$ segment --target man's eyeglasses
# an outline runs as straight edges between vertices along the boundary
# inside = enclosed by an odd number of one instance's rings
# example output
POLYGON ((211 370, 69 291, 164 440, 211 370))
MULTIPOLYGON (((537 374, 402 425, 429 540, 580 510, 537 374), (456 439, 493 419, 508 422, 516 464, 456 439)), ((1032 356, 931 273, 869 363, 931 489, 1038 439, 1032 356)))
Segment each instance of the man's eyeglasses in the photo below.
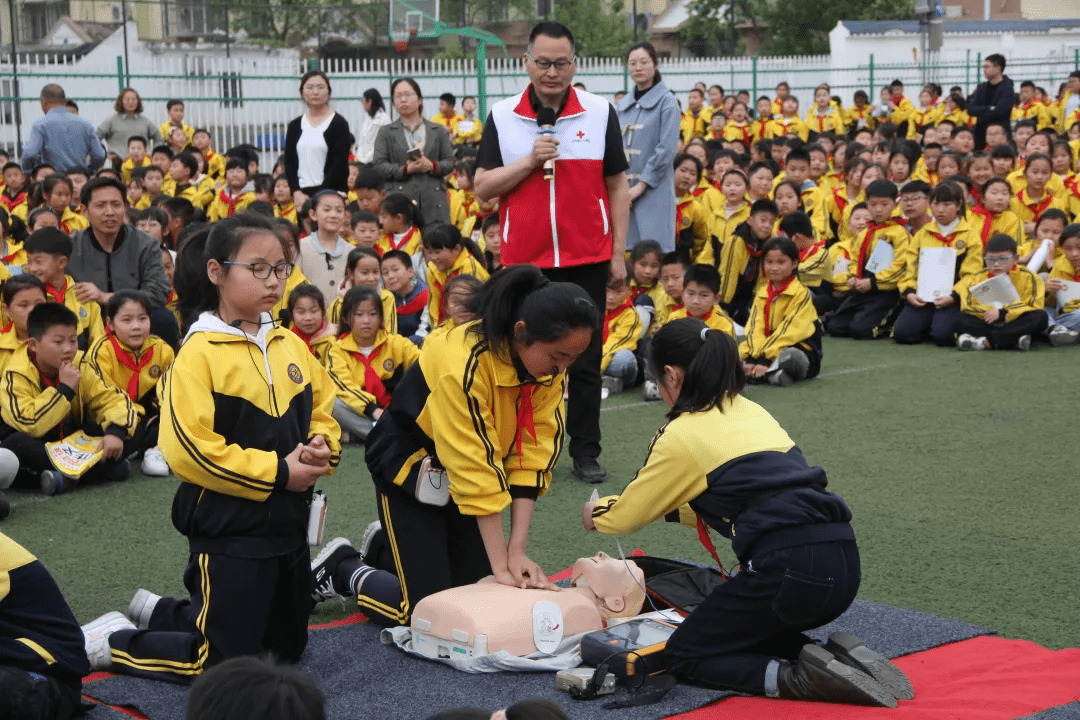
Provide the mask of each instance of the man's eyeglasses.
POLYGON ((570 59, 562 58, 554 61, 546 58, 536 58, 530 53, 526 53, 527 58, 534 62, 538 69, 545 71, 554 66, 558 72, 562 72, 575 62, 576 58, 572 56, 570 59))
POLYGON ((264 262, 254 263, 247 263, 231 261, 223 261, 222 265, 228 265, 245 266, 250 268, 253 275, 256 279, 269 279, 272 273, 279 279, 283 280, 288 278, 291 274, 295 266, 291 263, 282 263, 277 265, 273 265, 264 262))

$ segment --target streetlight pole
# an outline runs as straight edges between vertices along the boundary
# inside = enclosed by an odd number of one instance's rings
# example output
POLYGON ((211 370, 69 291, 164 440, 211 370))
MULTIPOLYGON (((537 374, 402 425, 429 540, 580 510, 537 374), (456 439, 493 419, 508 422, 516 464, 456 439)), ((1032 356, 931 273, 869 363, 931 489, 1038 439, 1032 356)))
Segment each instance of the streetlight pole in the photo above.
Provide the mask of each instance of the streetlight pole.
POLYGON ((16 47, 16 19, 15 0, 9 0, 9 8, 11 39, 12 85, 14 101, 14 121, 16 132, 16 145, 15 152, 21 157, 22 142, 21 137, 21 104, 18 77, 18 63, 16 47))

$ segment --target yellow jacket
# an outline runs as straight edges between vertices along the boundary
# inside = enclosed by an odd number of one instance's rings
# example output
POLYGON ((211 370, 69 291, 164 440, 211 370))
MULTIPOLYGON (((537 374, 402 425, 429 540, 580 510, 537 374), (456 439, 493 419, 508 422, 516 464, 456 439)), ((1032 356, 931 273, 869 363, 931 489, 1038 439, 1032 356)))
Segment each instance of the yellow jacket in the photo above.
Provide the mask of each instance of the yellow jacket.
POLYGON ((467 233, 467 222, 471 218, 476 218, 479 212, 479 204, 476 200, 473 192, 450 187, 447 191, 449 202, 451 223, 457 227, 464 237, 469 237, 471 232, 467 233))
POLYGON ((813 227, 818 237, 826 238, 831 235, 831 228, 829 224, 829 216, 827 202, 832 192, 815 184, 804 188, 801 192, 801 199, 805 213, 810 217, 813 227))
POLYGON ((897 109, 891 112, 890 119, 894 124, 899 125, 912 119, 916 109, 912 101, 905 97, 901 97, 900 101, 896 103, 897 109))
POLYGON ((60 229, 67 234, 70 235, 79 230, 85 229, 89 227, 89 222, 84 216, 74 211, 69 207, 65 207, 60 224, 60 229))
MULTIPOLYGON (((298 265, 294 265, 291 274, 286 280, 286 284, 281 298, 270 311, 273 318, 277 321, 281 316, 281 311, 287 308, 289 297, 293 290, 300 285, 307 282, 306 277, 298 265)), ((330 322, 337 322, 335 319, 330 322)))
POLYGON ((1048 107, 1043 104, 1040 100, 1034 99, 1025 104, 1018 104, 1012 110, 1011 115, 1011 119, 1014 123, 1021 120, 1027 119, 1036 121, 1037 130, 1042 130, 1054 126, 1048 107))
POLYGON ((17 332, 12 322, 8 321, 0 331, 0 375, 8 364, 15 353, 27 344, 25 340, 19 340, 17 336, 17 332))
POLYGON ((4 279, 13 274, 18 274, 23 272, 28 260, 26 251, 22 242, 17 242, 10 238, 6 238, 0 245, 0 264, 8 274, 4 279))
POLYGON ((909 241, 905 226, 891 217, 881 226, 870 225, 853 242, 850 252, 850 264, 847 272, 839 275, 845 285, 849 277, 870 277, 872 290, 896 290, 906 270, 906 249, 909 241), (876 273, 869 273, 865 267, 879 242, 885 242, 892 245, 894 254, 893 262, 887 267, 880 270, 876 273))
POLYGON ((0 194, 0 207, 8 213, 9 217, 17 217, 25 222, 29 212, 28 202, 29 194, 25 188, 12 197, 5 188, 0 194))
POLYGON ((715 264, 712 240, 715 236, 715 222, 711 215, 692 194, 688 193, 678 201, 676 211, 675 244, 676 248, 689 250, 692 262, 704 264, 715 264))
MULTIPOLYGON (((1049 277, 1075 282, 1080 282, 1080 271, 1075 267, 1072 264, 1063 253, 1055 262, 1049 277)), ((1060 310, 1067 313, 1080 310, 1080 298, 1068 301, 1060 310)), ((0 348, 4 347, 0 344, 0 348)))
MULTIPOLYGON (((852 239, 852 233, 848 227, 852 206, 865 201, 865 193, 861 189, 854 199, 850 197, 845 183, 831 191, 825 191, 824 212, 830 222, 830 230, 834 223, 836 227, 835 237, 840 241, 850 243, 852 239)), ((834 235, 830 231, 830 236, 834 235)))
POLYGON ((1011 210, 1006 210, 999 213, 991 213, 983 208, 978 207, 970 209, 968 221, 980 236, 981 241, 984 247, 989 238, 996 234, 1005 234, 1014 238, 1019 246, 1024 243, 1024 232, 1023 225, 1015 213, 1011 210))
POLYGON ((908 139, 914 139, 917 133, 918 128, 930 125, 937 126, 945 116, 945 106, 942 101, 928 108, 917 107, 910 117, 912 121, 909 128, 908 139))
MULTIPOLYGON (((1020 301, 1001 308, 1003 320, 1010 323, 1024 313, 1043 309, 1045 302, 1045 286, 1041 277, 1024 266, 1014 266, 1008 276, 1020 296, 1020 301)), ((971 287, 989 279, 989 272, 985 269, 978 273, 966 276, 957 283, 954 289, 960 299, 961 310, 970 315, 982 317, 983 313, 992 308, 980 304, 971 293, 971 287)))
POLYGON ((249 191, 236 196, 230 194, 228 187, 223 187, 215 196, 206 209, 208 221, 214 222, 244 211, 250 203, 256 199, 253 191, 249 191))
MULTIPOLYGON (((132 173, 136 166, 132 158, 128 157, 123 162, 121 166, 121 173, 123 177, 125 185, 130 184, 132 173)), ((151 166, 151 158, 149 154, 144 156, 142 161, 138 166, 144 168, 151 166)))
POLYGON ((730 142, 740 141, 744 143, 748 149, 757 141, 763 138, 756 137, 754 122, 748 121, 741 124, 737 123, 733 120, 729 120, 722 130, 722 140, 730 142))
POLYGON ((797 271, 799 282, 807 288, 816 288, 830 280, 835 262, 830 258, 830 254, 824 239, 818 239, 809 247, 804 250, 800 250, 800 258, 797 271))
POLYGON ((283 217, 294 224, 298 225, 298 221, 297 210, 293 202, 291 201, 284 205, 274 204, 274 213, 275 217, 283 217))
POLYGON ((172 348, 157 336, 150 335, 140 349, 135 351, 111 334, 98 338, 84 355, 84 363, 93 368, 109 385, 122 391, 135 403, 142 406, 144 412, 158 404, 156 389, 161 378, 176 359, 172 348), (136 370, 121 362, 116 349, 124 353, 129 364, 140 365, 146 357, 145 366, 137 368, 136 393, 130 395, 131 381, 136 375, 136 370))
POLYGON ((477 117, 468 118, 458 115, 457 131, 453 140, 454 144, 471 143, 478 143, 482 137, 483 125, 483 121, 477 117))
MULTIPOLYGON (((173 126, 169 121, 161 123, 159 130, 163 139, 166 143, 168 142, 169 134, 173 126)), ((185 123, 181 123, 180 127, 182 128, 187 139, 188 144, 190 145, 192 141, 194 133, 194 128, 185 123)))
POLYGON ((833 106, 830 106, 828 110, 823 114, 819 113, 816 105, 808 110, 804 121, 806 125, 810 130, 818 133, 833 131, 838 137, 846 133, 846 124, 842 112, 833 106))
POLYGON ((951 113, 939 118, 938 125, 943 121, 951 121, 955 127, 969 127, 972 123, 970 115, 965 111, 957 109, 951 113))
MULTIPOLYGON (((389 334, 398 334, 398 322, 395 299, 393 293, 387 289, 383 288, 378 291, 382 305, 383 327, 389 334)), ((338 297, 331 304, 327 310, 327 317, 330 323, 339 324, 339 331, 343 332, 348 330, 348 323, 343 324, 340 316, 344 297, 338 297)))
MULTIPOLYGON (((700 318, 709 328, 720 330, 730 335, 734 338, 735 334, 734 324, 728 315, 721 307, 717 305, 712 308, 706 315, 700 318)), ((668 317, 668 323, 683 318, 690 317, 685 307, 681 307, 672 310, 668 317)))
POLYGON ((744 342, 740 344, 740 355, 745 360, 775 360, 782 350, 789 347, 797 347, 809 353, 821 353, 821 341, 817 313, 814 307, 812 294, 796 277, 770 301, 771 282, 764 284, 756 294, 747 324, 744 342))
POLYGON ((770 139, 791 134, 799 137, 803 142, 807 142, 809 135, 809 128, 798 116, 787 118, 782 116, 773 120, 768 131, 768 138, 770 139))
MULTIPOLYGON (((189 200, 196 207, 205 210, 214 198, 213 188, 205 188, 193 183, 187 183, 181 188, 175 184, 171 189, 171 195, 189 200)), ((238 202, 236 212, 241 212, 238 202)), ((250 204, 250 201, 244 205, 250 204)))
POLYGON ((866 105, 861 108, 854 105, 847 108, 845 112, 845 125, 854 129, 858 129, 860 120, 864 121, 863 127, 873 130, 876 125, 876 118, 871 114, 872 110, 872 106, 866 105))
POLYGON ((613 310, 605 314, 603 336, 601 371, 606 371, 616 353, 623 350, 635 351, 642 333, 641 320, 629 296, 625 302, 613 310))
POLYGON ((691 191, 691 195, 693 195, 702 206, 706 210, 718 219, 723 218, 725 214, 724 209, 726 201, 722 193, 703 176, 698 186, 691 191))
POLYGON ((1056 208, 1068 213, 1068 198, 1062 193, 1055 193, 1047 184, 1040 199, 1033 199, 1026 187, 1018 192, 1011 200, 1010 208, 1024 225, 1029 222, 1036 222, 1043 212, 1051 208, 1056 208))
MULTIPOLYGON (((443 294, 445 286, 450 279, 459 275, 473 275, 482 282, 486 281, 489 275, 486 269, 468 250, 463 247, 453 264, 446 273, 441 272, 431 261, 427 265, 427 281, 429 296, 428 308, 430 321, 432 327, 438 326, 444 320, 443 294)), ((396 316, 396 304, 394 311, 396 316)))
POLYGON ((460 114, 455 113, 449 116, 437 112, 431 119, 432 122, 449 130, 449 136, 452 140, 457 136, 459 123, 462 118, 460 114))
POLYGON ((73 362, 81 372, 78 388, 69 388, 54 381, 46 381, 31 357, 26 344, 14 352, 0 378, 0 419, 14 430, 28 434, 32 437, 58 440, 69 431, 77 430, 88 421, 98 424, 107 432, 126 439, 132 435, 142 415, 142 409, 131 402, 125 393, 107 384, 96 370, 82 362, 82 353, 77 353, 73 362))
MULTIPOLYGON (((716 214, 715 227, 715 235, 719 248, 724 247, 730 240, 735 239, 735 229, 741 224, 749 219, 751 206, 750 201, 744 201, 729 217, 726 203, 721 204, 716 214)), ((716 248, 714 248, 714 261, 716 260, 715 255, 716 248)))
POLYGON ((744 235, 750 236, 749 226, 741 233, 733 231, 724 241, 720 248, 719 256, 714 264, 718 268, 721 278, 719 301, 722 305, 732 303, 739 289, 740 283, 749 281, 752 274, 756 289, 763 282, 760 270, 760 249, 753 251, 744 235), (755 264, 752 273, 748 273, 751 263, 755 264))
MULTIPOLYGON (((903 295, 917 292, 920 251, 924 248, 937 248, 952 247, 956 253, 956 261, 954 273, 953 284, 971 274, 978 273, 984 268, 983 257, 983 245, 979 232, 964 218, 960 218, 959 222, 947 238, 942 236, 937 222, 932 220, 920 229, 907 245, 906 258, 906 268, 898 287, 903 295)), ((921 298, 926 302, 932 302, 934 298, 921 298)))
POLYGON ((704 136, 708 123, 708 118, 711 118, 711 112, 707 118, 704 108, 695 117, 691 111, 687 110, 682 114, 680 122, 680 138, 685 145, 693 136, 704 136))
POLYGON ((400 242, 400 244, 395 243, 394 238, 385 232, 381 233, 376 245, 376 248, 380 255, 384 254, 392 249, 399 249, 412 256, 423 252, 422 235, 420 229, 414 226, 410 228, 400 242))
POLYGON ((651 299, 654 309, 654 325, 664 324, 668 314, 675 303, 667 294, 659 278, 649 287, 640 285, 631 278, 629 282, 631 293, 630 298, 637 304, 638 298, 642 295, 646 295, 651 299))
POLYGON ((326 367, 335 385, 337 397, 359 415, 369 415, 379 407, 386 407, 395 388, 406 370, 419 359, 420 352, 416 345, 403 336, 388 334, 381 329, 376 336, 372 352, 368 357, 373 370, 383 384, 382 388, 368 387, 366 383, 366 369, 360 357, 361 351, 352 333, 346 334, 332 344, 327 355, 326 367))
POLYGON ((62 297, 64 305, 74 313, 79 321, 77 331, 80 350, 85 350, 95 341, 104 335, 104 329, 100 305, 95 302, 83 304, 77 298, 75 288, 76 283, 72 276, 65 274, 65 285, 59 291, 46 283, 46 299, 50 301, 59 301, 62 297))
POLYGON ((224 179, 226 162, 224 156, 216 152, 212 147, 208 147, 205 153, 206 167, 204 173, 215 181, 224 179))

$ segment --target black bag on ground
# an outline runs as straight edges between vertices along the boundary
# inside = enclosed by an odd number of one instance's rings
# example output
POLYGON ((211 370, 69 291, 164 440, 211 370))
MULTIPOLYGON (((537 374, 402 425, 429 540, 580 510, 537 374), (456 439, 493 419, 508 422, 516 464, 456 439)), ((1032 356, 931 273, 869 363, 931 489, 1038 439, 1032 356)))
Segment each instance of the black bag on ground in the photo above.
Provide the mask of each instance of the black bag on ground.
MULTIPOLYGON (((683 561, 645 556, 638 556, 631 558, 644 573, 646 589, 649 599, 658 610, 673 609, 687 615, 697 608, 711 592, 723 583, 724 579, 718 568, 694 564, 683 561)), ((642 612, 651 610, 652 606, 647 603, 642 612)))

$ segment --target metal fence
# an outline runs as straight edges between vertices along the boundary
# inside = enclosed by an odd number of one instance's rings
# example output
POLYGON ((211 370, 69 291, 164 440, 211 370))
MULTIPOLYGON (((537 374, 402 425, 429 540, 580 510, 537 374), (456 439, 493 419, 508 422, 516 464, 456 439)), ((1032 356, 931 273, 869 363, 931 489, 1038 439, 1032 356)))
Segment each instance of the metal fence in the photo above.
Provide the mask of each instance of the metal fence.
MULTIPOLYGON (((160 122, 166 119, 165 101, 177 97, 185 102, 187 124, 210 129, 220 150, 245 142, 257 146, 268 162, 281 151, 287 123, 303 111, 297 84, 302 72, 316 65, 328 73, 333 85, 333 107, 355 126, 362 114, 362 92, 374 86, 388 101, 390 83, 395 77, 410 76, 417 80, 428 100, 425 115, 434 114, 437 95, 450 91, 460 97, 478 93, 477 67, 472 60, 299 60, 295 57, 200 57, 189 55, 159 55, 138 63, 138 68, 125 68, 123 56, 117 56, 113 68, 82 69, 79 62, 55 56, 19 56, 16 76, 10 62, 0 65, 0 146, 15 150, 41 112, 37 96, 44 83, 59 83, 80 106, 80 114, 97 124, 112 114, 118 90, 129 85, 141 93, 147 116, 160 122)), ((813 89, 824 81, 848 104, 855 89, 867 90, 873 102, 880 87, 898 78, 914 89, 931 80, 947 88, 958 84, 968 95, 981 80, 981 57, 974 55, 961 62, 936 62, 932 55, 925 64, 876 64, 872 56, 866 65, 834 67, 831 56, 721 58, 661 61, 659 68, 666 82, 684 105, 687 93, 697 81, 721 85, 730 93, 744 89, 754 97, 773 94, 776 83, 787 80, 804 113, 811 103, 813 89)), ((1054 93, 1070 71, 1080 68, 1080 58, 1075 55, 1009 59, 1009 75, 1016 81, 1030 79, 1054 93)), ((575 78, 591 91, 609 97, 629 85, 622 59, 581 59, 575 78)), ((520 59, 488 59, 485 69, 488 104, 520 92, 527 81, 520 59)))

